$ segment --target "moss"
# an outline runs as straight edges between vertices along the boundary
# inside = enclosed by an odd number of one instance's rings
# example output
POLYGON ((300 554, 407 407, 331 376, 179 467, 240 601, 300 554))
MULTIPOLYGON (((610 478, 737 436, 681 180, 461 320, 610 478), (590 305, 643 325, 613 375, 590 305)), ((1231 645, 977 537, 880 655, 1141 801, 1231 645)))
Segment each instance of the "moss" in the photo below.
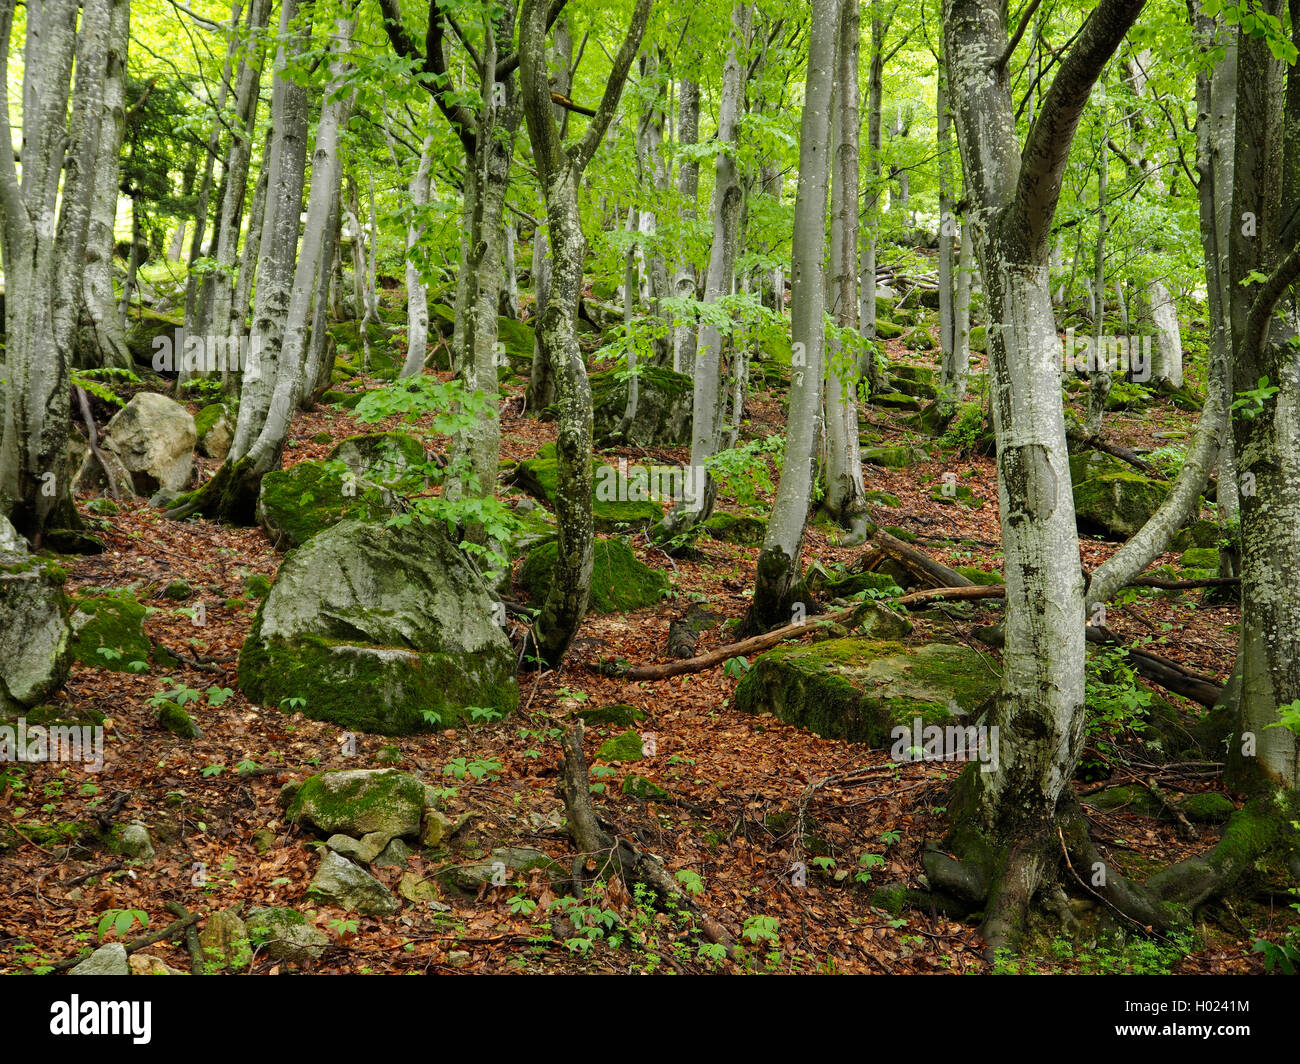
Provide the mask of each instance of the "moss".
MULTIPOLYGON (((595 613, 625 612, 656 605, 669 586, 668 577, 639 561, 625 541, 618 539, 596 539, 593 550, 593 564, 589 610, 595 613)), ((558 545, 552 541, 532 547, 520 572, 519 581, 537 603, 543 602, 549 590, 558 556, 558 545)))
POLYGON ((245 592, 259 599, 265 598, 269 592, 272 585, 270 579, 259 573, 250 573, 244 578, 243 585, 245 592))
POLYGON ((667 790, 642 776, 630 774, 625 778, 622 787, 622 793, 645 800, 667 800, 670 796, 667 790))
POLYGON ((871 505, 883 506, 896 509, 902 505, 899 497, 889 492, 880 490, 869 490, 864 493, 864 501, 871 505))
MULTIPOLYGON (((539 450, 535 457, 521 462, 515 468, 514 479, 518 485, 545 505, 553 507, 558 491, 558 464, 554 444, 547 444, 539 450)), ((608 501, 598 497, 593 503, 593 517, 597 530, 610 531, 623 526, 647 525, 658 521, 664 516, 659 504, 648 501, 608 501)), ((597 486, 610 485, 617 499, 631 499, 636 493, 629 489, 629 482, 613 468, 593 459, 593 470, 597 486)))
POLYGON ((903 335, 903 328, 888 318, 878 318, 875 325, 876 335, 879 339, 886 340, 895 339, 903 335))
POLYGON ((1074 478, 1073 491, 1077 519, 1081 527, 1117 537, 1127 537, 1135 534, 1157 510, 1168 494, 1170 485, 1128 471, 1113 469, 1102 472, 1083 470, 1085 479, 1079 479, 1075 471, 1076 461, 1071 458, 1071 473, 1074 478))
POLYGON ((115 502, 109 499, 103 498, 96 498, 91 500, 86 504, 89 511, 100 516, 114 516, 120 513, 121 507, 115 502))
POLYGON ((975 496, 968 485, 954 485, 950 488, 946 485, 939 485, 933 489, 930 496, 932 500, 946 505, 958 505, 965 508, 980 509, 984 504, 984 500, 975 496))
POLYGON ((760 656, 736 688, 735 707, 745 713, 771 712, 780 719, 803 727, 825 737, 867 743, 887 749, 893 743, 891 731, 896 725, 910 726, 918 716, 925 724, 949 725, 956 723, 951 711, 953 703, 967 714, 966 722, 996 692, 999 680, 983 656, 964 646, 935 643, 911 649, 898 642, 845 637, 805 646, 781 646, 760 656))
POLYGON ((893 447, 876 447, 867 449, 862 452, 862 461, 887 468, 909 468, 917 464, 928 460, 929 454, 910 446, 897 446, 893 447))
POLYGON ((162 591, 162 596, 175 601, 183 601, 193 596, 194 590, 187 580, 175 580, 168 583, 162 591))
POLYGON ((167 730, 183 738, 196 738, 201 735, 201 731, 191 717, 182 707, 171 701, 163 701, 157 708, 157 718, 160 725, 167 730))
POLYGON ((1186 568, 1209 570, 1217 571, 1219 564, 1219 553, 1216 547, 1192 547, 1183 551, 1180 557, 1180 565, 1186 568))
MULTIPOLYGON (((921 411, 923 403, 916 398, 901 392, 882 392, 871 396, 870 401, 872 405, 886 409, 905 411, 921 411)), ((897 450, 906 450, 902 447, 897 450)))
POLYGON ((269 472, 262 479, 257 508, 258 520, 278 548, 285 549, 300 545, 318 533, 349 517, 367 517, 390 513, 393 506, 384 491, 374 485, 359 481, 349 484, 354 494, 344 494, 348 487, 343 478, 329 471, 323 463, 309 460, 298 463, 286 469, 269 472))
POLYGON ((969 336, 969 346, 972 352, 987 353, 987 330, 985 326, 975 326, 970 329, 969 336))
MULTIPOLYGON (((636 416, 627 434, 631 441, 642 446, 677 446, 690 444, 693 385, 692 377, 667 368, 645 364, 638 367, 638 404, 636 416)), ((594 372, 590 377, 592 396, 594 438, 598 443, 609 440, 625 415, 628 396, 628 381, 625 369, 594 372)))
POLYGON ((290 645, 276 638, 265 642, 258 637, 261 610, 240 653, 238 669, 239 686, 250 699, 268 706, 300 709, 307 716, 351 730, 390 735, 419 733, 472 722, 469 707, 491 708, 508 714, 518 707, 518 689, 511 675, 501 675, 494 662, 467 660, 461 656, 300 636, 290 645), (285 703, 290 699, 303 699, 306 704, 285 703))
POLYGON ((413 482, 416 477, 421 476, 425 458, 424 445, 420 440, 406 433, 396 431, 353 435, 342 440, 330 451, 329 458, 342 460, 357 477, 389 487, 413 482))
POLYGON ((295 790, 286 811, 286 821, 296 825, 306 821, 323 834, 331 834, 347 826, 350 830, 365 832, 408 820, 424 805, 425 793, 423 785, 411 775, 394 770, 358 774, 350 779, 339 773, 323 773, 309 777, 295 790), (326 775, 333 777, 327 782, 326 775))
POLYGON ((498 340, 503 346, 505 355, 511 367, 515 372, 526 376, 530 374, 535 345, 535 333, 532 325, 507 317, 497 317, 498 340))
POLYGON ((1226 822, 1236 810, 1234 803, 1225 795, 1219 792, 1209 791, 1188 795, 1179 803, 1179 809, 1188 820, 1197 823, 1217 824, 1226 822))
POLYGON ((1094 808, 1108 811, 1119 810, 1155 817, 1161 814, 1163 808, 1159 800, 1145 787, 1138 785, 1124 785, 1109 788, 1087 798, 1087 804, 1094 808))
POLYGON ((914 532, 897 526, 885 526, 884 530, 888 533, 901 541, 908 543, 916 543, 918 537, 914 532))
POLYGON ((129 671, 129 662, 150 660, 153 648, 143 629, 143 622, 149 610, 131 595, 126 593, 119 595, 81 597, 74 600, 70 619, 75 634, 72 649, 73 659, 83 665, 106 668, 115 671, 129 671), (101 647, 116 653, 107 655, 98 652, 101 647))
POLYGON ((1001 574, 987 571, 972 566, 959 566, 954 569, 973 583, 986 586, 1004 584, 1004 579, 1001 574))
POLYGON ((227 406, 222 403, 213 403, 203 407, 194 417, 194 423, 197 439, 201 440, 208 434, 221 418, 227 414, 227 406))
POLYGON ((328 390, 321 395, 321 402, 326 405, 347 409, 353 409, 367 393, 363 391, 353 392, 347 392, 336 390, 328 390))
POLYGON ((746 546, 761 546, 766 533, 767 525, 766 520, 754 516, 721 512, 716 512, 703 522, 703 526, 708 535, 714 539, 746 546))
POLYGON ((618 735, 607 739, 597 750, 596 759, 607 762, 633 762, 643 759, 643 740, 636 731, 630 729, 618 735))

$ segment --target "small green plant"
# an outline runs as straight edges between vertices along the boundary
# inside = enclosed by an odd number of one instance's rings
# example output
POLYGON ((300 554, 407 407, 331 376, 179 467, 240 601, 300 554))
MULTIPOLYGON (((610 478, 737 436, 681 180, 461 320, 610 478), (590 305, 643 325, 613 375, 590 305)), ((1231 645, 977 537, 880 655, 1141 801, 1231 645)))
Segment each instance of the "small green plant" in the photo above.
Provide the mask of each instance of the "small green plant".
POLYGON ((467 759, 463 757, 454 759, 444 767, 443 774, 459 779, 464 779, 468 777, 476 781, 491 780, 499 774, 502 768, 502 763, 495 759, 467 759))
POLYGON ((752 666, 746 657, 742 656, 738 656, 727 659, 724 663, 723 668, 724 675, 734 678, 740 678, 744 676, 752 666))
POLYGON ((1232 410, 1246 420, 1252 420, 1264 410, 1266 401, 1278 393, 1280 388, 1270 385, 1268 376, 1262 376, 1258 379, 1257 386, 1253 389, 1243 390, 1236 393, 1236 398, 1232 405, 1232 410))
POLYGON ((142 929, 147 928, 149 923, 149 916, 145 911, 136 909, 121 909, 113 908, 104 911, 99 921, 96 934, 99 941, 103 941, 104 937, 110 930, 114 932, 120 940, 124 940, 126 935, 138 923, 142 929))

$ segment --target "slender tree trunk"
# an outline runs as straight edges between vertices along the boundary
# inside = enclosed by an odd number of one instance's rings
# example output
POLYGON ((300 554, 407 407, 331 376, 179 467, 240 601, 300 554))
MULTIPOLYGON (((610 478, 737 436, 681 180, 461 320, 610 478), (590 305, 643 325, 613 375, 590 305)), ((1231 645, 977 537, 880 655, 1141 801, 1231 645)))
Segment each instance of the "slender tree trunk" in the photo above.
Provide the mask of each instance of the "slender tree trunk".
MULTIPOLYGON (((857 2, 842 0, 838 37, 832 126, 833 130, 830 271, 831 312, 839 328, 855 333, 859 326, 857 280, 859 161, 859 94, 858 90, 859 18, 857 2)), ((856 359, 847 353, 837 338, 827 344, 825 409, 826 425, 826 487, 823 505, 827 512, 853 533, 846 544, 866 541, 865 489, 860 458, 856 359)))
POLYGON ((812 0, 807 74, 800 131, 799 183, 796 197, 792 254, 792 330, 794 357, 786 448, 779 485, 758 562, 754 595, 744 628, 752 632, 790 621, 789 591, 798 574, 804 534, 811 498, 817 442, 820 433, 825 342, 825 220, 830 170, 830 107, 835 68, 837 30, 840 23, 840 0, 812 0))
MULTIPOLYGON (((687 79, 680 82, 679 91, 678 138, 682 145, 695 145, 698 141, 700 106, 700 90, 697 82, 687 79)), ((673 368, 679 372, 690 374, 694 369, 697 334, 696 326, 691 322, 681 322, 674 327, 672 336, 673 368)), ((679 169, 678 182, 678 193, 681 200, 681 216, 683 221, 691 221, 695 219, 698 188, 699 163, 691 158, 684 158, 679 169)), ((686 256, 680 254, 675 265, 672 287, 674 296, 681 301, 696 296, 696 282, 694 269, 686 256)))
POLYGON ((414 261, 414 253, 424 235, 424 226, 418 219, 422 210, 427 206, 431 192, 431 179, 432 153, 434 141, 432 135, 425 138, 416 171, 407 189, 417 216, 407 228, 405 274, 408 305, 408 351, 401 373, 402 377, 413 376, 423 372, 427 355, 429 325, 428 292, 414 261))

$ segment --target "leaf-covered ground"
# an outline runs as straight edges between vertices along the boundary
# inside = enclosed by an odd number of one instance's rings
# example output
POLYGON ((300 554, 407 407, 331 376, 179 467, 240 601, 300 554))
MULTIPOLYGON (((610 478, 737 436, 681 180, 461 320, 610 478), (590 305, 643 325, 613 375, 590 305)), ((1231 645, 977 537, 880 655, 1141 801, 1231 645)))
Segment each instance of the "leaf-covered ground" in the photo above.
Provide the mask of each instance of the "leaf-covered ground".
MULTIPOLYGON (((699 890, 699 904, 751 947, 748 968, 786 972, 976 972, 989 970, 972 926, 915 910, 898 917, 870 906, 871 890, 885 884, 919 885, 921 845, 942 833, 942 810, 955 765, 896 764, 880 751, 817 737, 769 718, 740 715, 729 705, 736 680, 721 668, 644 684, 607 678, 587 666, 600 660, 663 661, 669 622, 698 597, 722 617, 738 618, 746 607, 757 550, 704 540, 697 558, 672 560, 640 536, 632 541, 638 557, 670 576, 673 594, 654 609, 588 619, 562 670, 521 676, 522 709, 508 720, 413 738, 358 737, 352 750, 336 728, 272 706, 254 706, 236 689, 236 658, 257 604, 254 574, 273 580, 280 558, 260 530, 171 522, 139 501, 106 518, 87 513, 107 547, 101 555, 66 559, 69 591, 130 588, 151 608, 146 633, 181 661, 139 674, 78 665, 56 702, 62 718, 102 713, 107 729, 105 770, 95 776, 61 765, 7 766, 0 780, 0 971, 35 970, 90 949, 104 912, 141 909, 155 928, 170 922, 169 900, 202 914, 234 906, 287 905, 305 910, 333 943, 314 970, 325 972, 699 971, 736 966, 699 956, 696 939, 672 915, 648 913, 616 886, 602 902, 622 945, 582 947, 543 876, 469 897, 444 889, 445 912, 410 904, 390 919, 359 917, 307 904, 303 894, 318 861, 315 840, 284 823, 276 800, 284 782, 329 768, 394 766, 456 791, 445 803, 463 849, 475 853, 500 845, 533 845, 567 864, 573 851, 563 828, 558 735, 579 708, 627 702, 646 714, 640 730, 654 735, 654 755, 630 766, 596 764, 597 804, 614 825, 699 890), (184 740, 159 727, 149 698, 177 687, 232 689, 189 706, 204 734, 184 740), (148 826, 159 854, 152 865, 126 863, 106 846, 107 828, 139 821, 148 826), (669 799, 644 801, 620 792, 629 771, 666 788, 669 799), (455 759, 478 764, 485 778, 447 774, 455 759), (186 602, 163 596, 163 589, 181 579, 194 589, 186 602), (808 866, 804 886, 791 881, 795 859, 808 866), (855 881, 871 853, 870 882, 855 881)), ((932 449, 932 461, 908 470, 867 469, 868 488, 894 492, 902 502, 881 519, 916 533, 919 545, 949 564, 1001 568, 993 459, 948 454, 883 411, 865 406, 862 426, 888 443, 910 438, 932 449), (985 503, 976 509, 937 502, 931 492, 944 472, 953 472, 985 503)), ((1194 973, 1257 971, 1254 938, 1276 931, 1282 914, 1225 910, 1201 927, 1190 951, 1162 942, 1114 953, 1047 943, 1030 965, 1053 971, 1154 970, 1194 973)), ((1233 658, 1235 610, 1202 605, 1200 592, 1143 595, 1107 620, 1129 638, 1173 639, 1172 657, 1222 682, 1233 658)), ((1170 824, 1123 811, 1093 815, 1097 842, 1122 867, 1156 866, 1212 845, 1214 828, 1188 842, 1170 824)), ((324 407, 296 419, 285 463, 324 456, 334 441, 362 430, 345 411, 324 407)), ((1137 415, 1111 414, 1110 437, 1131 446, 1159 446, 1155 433, 1190 428, 1195 416, 1160 403, 1137 415)), ((554 437, 554 425, 518 416, 517 387, 503 406, 503 459, 524 459, 554 437)), ((997 614, 983 603, 978 611, 937 610, 917 626, 974 644, 969 631, 997 614)), ((840 534, 820 521, 810 525, 804 561, 846 565, 864 549, 836 546, 840 534)), ((747 438, 783 431, 779 396, 760 392, 749 406, 747 438)), ((1166 789, 1219 788, 1219 781, 1174 769, 1156 773, 1166 789)), ((637 461, 686 462, 686 450, 608 452, 637 461)), ((179 944, 159 943, 147 951, 184 970, 189 960, 179 944)), ((1086 539, 1083 563, 1092 569, 1115 545, 1086 539)), ((700 637, 701 653, 735 639, 721 624, 700 637)), ((417 853, 410 868, 430 878, 443 868, 417 853)), ((890 358, 933 364, 891 342, 890 358)), ((590 728, 588 757, 611 730, 590 728)), ((275 972, 276 964, 259 954, 250 971, 275 972)), ((374 870, 395 887, 399 869, 374 870)))

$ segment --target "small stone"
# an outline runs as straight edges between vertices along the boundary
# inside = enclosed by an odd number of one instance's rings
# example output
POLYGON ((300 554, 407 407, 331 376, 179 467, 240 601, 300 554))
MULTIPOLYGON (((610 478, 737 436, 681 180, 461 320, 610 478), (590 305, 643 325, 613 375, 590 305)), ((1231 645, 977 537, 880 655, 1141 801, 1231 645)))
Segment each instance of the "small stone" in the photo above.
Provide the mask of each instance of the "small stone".
POLYGON ((122 855, 134 860, 145 861, 152 861, 156 855, 155 850, 148 832, 144 825, 134 822, 123 830, 118 840, 118 850, 122 855))
POLYGON ((150 955, 137 953, 129 956, 128 963, 131 975, 180 975, 189 974, 168 965, 159 958, 150 955))
POLYGON ((331 850, 351 860, 366 864, 373 862, 389 843, 392 837, 389 833, 377 831, 366 834, 359 840, 340 833, 332 834, 326 841, 326 846, 331 850))
POLYGON ((266 828, 261 828, 254 833, 251 839, 252 844, 255 850, 260 854, 268 852, 275 845, 276 839, 275 833, 266 828))
POLYGON ((440 912, 449 911, 451 907, 439 899, 439 892, 435 883, 422 877, 414 871, 406 871, 400 880, 397 889, 399 895, 411 903, 425 906, 440 912))
POLYGON ((124 945, 120 943, 111 943, 97 949, 88 957, 70 970, 71 975, 129 975, 130 971, 127 954, 124 945))
POLYGON ((275 959, 301 964, 319 959, 330 940, 300 913, 293 909, 282 907, 258 907, 249 912, 247 926, 251 940, 265 947, 267 954, 275 959))
POLYGON ((245 923, 233 909, 214 912, 208 916, 204 928, 199 937, 206 969, 210 971, 229 970, 241 970, 247 966, 251 958, 251 948, 245 923))
POLYGON ((333 851, 327 851, 321 865, 308 888, 309 895, 323 902, 366 915, 391 915, 399 909, 399 904, 388 888, 358 866, 333 851))
POLYGON ((428 847, 437 847, 449 836, 453 828, 453 821, 439 810, 431 808, 426 806, 420 838, 421 845, 428 847))
POLYGON ((411 848, 401 839, 392 839, 374 860, 374 865, 378 867, 406 867, 407 859, 413 854, 411 848))
POLYGON ((178 601, 182 601, 191 597, 195 591, 189 581, 183 580, 175 580, 167 584, 162 593, 163 597, 178 601))
POLYGON ((623 762, 638 761, 642 759, 644 755, 642 738, 636 731, 629 729, 621 734, 606 740, 598 750, 596 756, 599 760, 609 762, 623 762))
POLYGON ((460 950, 449 951, 447 958, 448 964, 457 968, 463 968, 468 966, 471 959, 471 955, 468 951, 460 950))

